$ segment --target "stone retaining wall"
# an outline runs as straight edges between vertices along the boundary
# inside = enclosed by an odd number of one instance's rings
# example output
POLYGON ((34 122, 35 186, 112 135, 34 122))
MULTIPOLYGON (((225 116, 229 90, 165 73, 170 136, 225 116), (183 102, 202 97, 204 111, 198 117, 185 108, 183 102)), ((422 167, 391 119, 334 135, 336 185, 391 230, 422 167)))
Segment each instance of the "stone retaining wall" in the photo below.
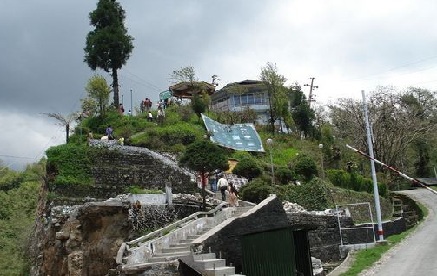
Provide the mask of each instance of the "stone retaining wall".
POLYGON ((194 181, 194 175, 178 166, 176 162, 164 156, 145 148, 118 145, 112 141, 106 141, 94 140, 90 142, 90 146, 102 148, 100 155, 96 156, 90 169, 94 180, 93 185, 72 185, 70 184, 54 186, 51 191, 55 193, 58 200, 64 198, 88 198, 100 200, 104 200, 127 192, 129 187, 136 186, 144 189, 165 191, 165 186, 170 185, 174 193, 194 193, 197 187, 194 181))

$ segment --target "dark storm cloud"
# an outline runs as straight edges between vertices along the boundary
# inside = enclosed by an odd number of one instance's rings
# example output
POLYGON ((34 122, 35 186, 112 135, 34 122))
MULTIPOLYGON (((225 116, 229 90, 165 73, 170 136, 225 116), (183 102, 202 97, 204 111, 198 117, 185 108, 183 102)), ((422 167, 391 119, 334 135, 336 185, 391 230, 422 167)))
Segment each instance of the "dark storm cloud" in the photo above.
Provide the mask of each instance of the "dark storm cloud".
POLYGON ((72 108, 71 103, 76 101, 83 89, 84 81, 89 73, 87 67, 83 63, 83 46, 88 24, 87 19, 87 12, 93 6, 85 1, 9 1, 2 1, 3 7, 0 11, 0 37, 2 37, 0 63, 1 100, 0 104, 2 109, 13 109, 28 113, 67 111, 72 108))
MULTIPOLYGON (((126 13, 126 25, 129 34, 134 37, 134 49, 128 62, 119 72, 120 90, 126 109, 130 108, 131 94, 133 107, 138 106, 141 99, 147 97, 157 100, 159 92, 169 88, 171 71, 187 66, 194 66, 198 79, 210 82, 213 73, 221 78, 220 84, 258 78, 262 67, 268 62, 275 62, 279 72, 289 80, 288 85, 296 81, 303 85, 311 77, 316 77, 316 99, 322 103, 341 97, 360 97, 361 88, 369 91, 378 85, 417 86, 427 84, 432 90, 436 83, 435 73, 437 37, 435 15, 437 1, 387 0, 326 1, 322 0, 218 0, 161 0, 157 1, 135 0, 119 0, 126 13)), ((5 155, 31 157, 38 156, 49 146, 65 140, 55 123, 39 113, 56 112, 66 115, 80 110, 80 99, 85 97, 84 87, 93 73, 100 73, 111 83, 110 75, 104 71, 92 72, 83 61, 86 35, 90 30, 88 14, 96 8, 97 0, 1 0, 0 5, 0 114, 2 131, 9 134, 0 136, 0 159, 5 155)))

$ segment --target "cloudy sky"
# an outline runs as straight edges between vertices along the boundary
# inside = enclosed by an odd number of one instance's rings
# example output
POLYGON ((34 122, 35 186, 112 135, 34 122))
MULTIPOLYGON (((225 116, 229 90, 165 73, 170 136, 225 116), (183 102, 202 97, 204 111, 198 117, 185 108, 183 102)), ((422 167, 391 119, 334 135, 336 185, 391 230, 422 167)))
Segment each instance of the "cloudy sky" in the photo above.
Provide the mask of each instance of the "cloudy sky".
MULTIPOLYGON (((361 98, 361 90, 372 91, 378 85, 392 85, 400 89, 413 86, 437 90, 437 22, 435 18, 437 2, 432 0, 329 0, 163 0, 155 1, 133 0, 119 0, 126 13, 126 26, 133 37, 135 48, 125 67, 119 72, 121 93, 125 107, 130 107, 131 91, 134 106, 147 96, 156 102, 159 92, 166 90, 170 83, 169 77, 172 71, 187 66, 193 66, 199 79, 209 82, 215 73, 220 79, 220 87, 228 83, 248 79, 258 79, 262 67, 269 62, 275 63, 279 72, 288 79, 288 83, 308 84, 313 76, 318 87, 314 92, 317 103, 323 105, 344 97, 361 98)), ((9 167, 19 170, 26 163, 38 161, 48 147, 65 141, 64 127, 41 113, 53 112, 67 115, 80 109, 80 99, 85 97, 84 87, 93 73, 83 61, 85 38, 91 28, 88 17, 89 12, 95 9, 97 0, 46 0, 34 1, 1 0, 0 8, 0 160, 9 167)), ((111 77, 104 72, 97 72, 106 76, 109 82, 111 77)), ((303 91, 308 94, 308 86, 303 91)))

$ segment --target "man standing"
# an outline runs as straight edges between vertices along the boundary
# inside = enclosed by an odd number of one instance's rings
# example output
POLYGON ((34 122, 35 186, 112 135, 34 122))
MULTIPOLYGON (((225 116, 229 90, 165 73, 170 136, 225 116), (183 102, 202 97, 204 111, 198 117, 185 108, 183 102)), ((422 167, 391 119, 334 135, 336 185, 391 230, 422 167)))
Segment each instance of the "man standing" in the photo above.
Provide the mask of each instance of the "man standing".
POLYGON ((220 189, 222 197, 222 201, 226 201, 226 191, 228 188, 228 182, 226 178, 225 179, 224 174, 221 174, 217 184, 219 189, 220 189))

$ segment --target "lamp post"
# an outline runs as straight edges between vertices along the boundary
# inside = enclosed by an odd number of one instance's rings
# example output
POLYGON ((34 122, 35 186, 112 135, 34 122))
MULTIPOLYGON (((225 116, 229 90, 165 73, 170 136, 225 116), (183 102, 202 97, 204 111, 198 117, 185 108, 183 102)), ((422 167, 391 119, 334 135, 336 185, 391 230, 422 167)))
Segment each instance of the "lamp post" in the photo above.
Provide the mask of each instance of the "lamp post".
POLYGON ((324 169, 323 154, 323 144, 319 144, 319 148, 321 151, 321 178, 324 179, 324 169))
POLYGON ((131 117, 133 115, 133 111, 132 96, 132 89, 130 89, 130 101, 131 99, 130 105, 131 109, 130 107, 131 115, 130 113, 131 117))
POLYGON ((273 140, 270 138, 269 137, 266 141, 268 146, 269 146, 270 155, 271 169, 272 173, 272 177, 271 182, 272 180, 272 185, 276 184, 275 183, 274 169, 272 153, 273 145, 273 140))

